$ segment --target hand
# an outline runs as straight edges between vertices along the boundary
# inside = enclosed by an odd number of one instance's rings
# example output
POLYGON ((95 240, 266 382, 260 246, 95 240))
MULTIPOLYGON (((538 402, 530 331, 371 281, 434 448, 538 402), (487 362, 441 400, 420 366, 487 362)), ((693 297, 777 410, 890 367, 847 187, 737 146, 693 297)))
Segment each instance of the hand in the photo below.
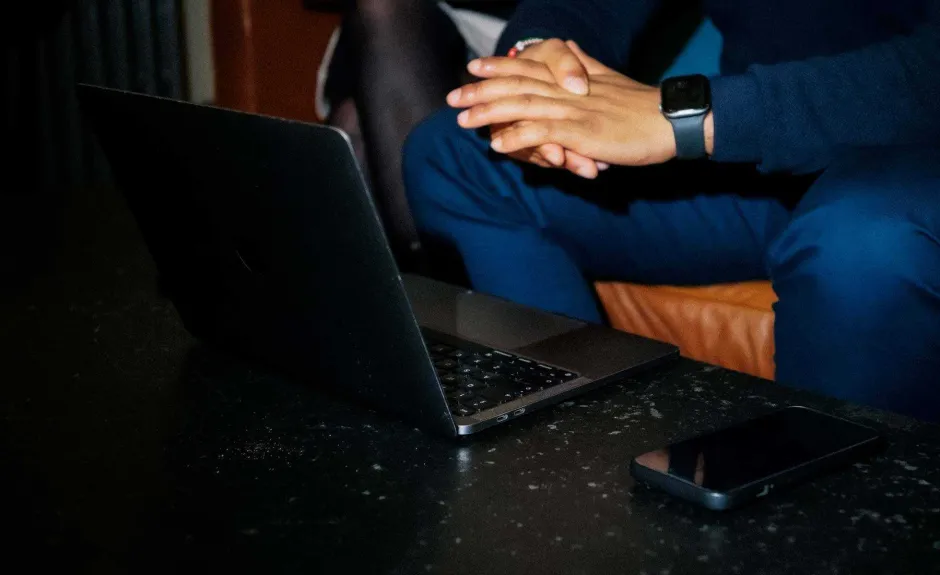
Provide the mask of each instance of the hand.
MULTIPOLYGON (((472 61, 467 67, 471 73, 480 77, 488 77, 489 62, 494 60, 526 61, 525 71, 543 80, 556 83, 573 94, 586 95, 589 91, 587 71, 577 56, 565 42, 557 39, 550 39, 531 46, 520 53, 517 59, 501 58, 489 58, 472 61)), ((604 164, 598 165, 592 160, 570 151, 556 144, 545 144, 534 148, 516 151, 508 155, 516 159, 532 163, 544 167, 564 167, 572 172, 592 178, 597 176, 598 171, 610 167, 604 164)), ((491 138, 497 138, 510 124, 491 126, 491 138)))
POLYGON ((492 141, 493 150, 509 154, 551 143, 598 161, 623 165, 644 165, 664 162, 676 156, 676 148, 672 127, 659 110, 660 96, 658 89, 637 82, 607 67, 583 53, 573 42, 566 43, 583 63, 590 76, 590 94, 581 96, 572 94, 546 78, 522 71, 529 63, 511 59, 491 59, 487 62, 489 79, 463 87, 449 102, 456 107, 469 108, 458 116, 459 125, 468 128, 507 124, 492 141))
POLYGON ((564 89, 576 95, 587 95, 589 91, 589 75, 586 68, 576 53, 567 42, 557 39, 549 39, 533 45, 520 52, 516 59, 540 63, 544 65, 556 83, 564 89))
MULTIPOLYGON (((519 54, 517 59, 543 64, 552 76, 557 84, 574 94, 585 95, 589 94, 589 80, 587 71, 577 56, 564 41, 557 39, 548 39, 526 49, 519 54)), ((518 152, 524 156, 528 152, 532 152, 537 156, 547 159, 552 166, 565 168, 574 173, 590 178, 595 178, 600 170, 610 167, 603 163, 599 165, 592 160, 555 144, 545 144, 535 148, 518 152)), ((495 140, 504 129, 509 128, 508 124, 491 129, 491 135, 495 140)))

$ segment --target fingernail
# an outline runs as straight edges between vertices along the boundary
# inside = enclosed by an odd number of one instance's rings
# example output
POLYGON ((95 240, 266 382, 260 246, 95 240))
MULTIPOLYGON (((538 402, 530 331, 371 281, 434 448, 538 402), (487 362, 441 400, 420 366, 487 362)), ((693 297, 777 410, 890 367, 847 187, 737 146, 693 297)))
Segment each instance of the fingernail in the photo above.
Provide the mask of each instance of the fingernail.
POLYGON ((449 93, 446 97, 447 101, 451 104, 455 104, 459 101, 461 94, 461 89, 457 88, 449 93))
POLYGON ((587 179, 591 179, 595 178, 596 174, 587 166, 583 166, 577 170, 577 174, 587 179))
POLYGON ((458 115, 457 119, 459 124, 464 124, 468 121, 469 117, 469 110, 465 110, 458 115))
POLYGON ((596 167, 597 165, 598 170, 602 171, 606 170, 610 168, 610 164, 603 162, 596 162, 596 167))
POLYGON ((580 95, 586 95, 588 92, 588 85, 583 79, 576 77, 567 77, 564 81, 565 87, 571 92, 580 95))
POLYGON ((467 66, 468 70, 472 73, 476 73, 480 71, 482 65, 480 59, 474 59, 469 62, 467 66))
POLYGON ((496 151, 502 151, 503 147, 503 142, 501 138, 499 137, 495 137, 491 142, 491 147, 496 151))

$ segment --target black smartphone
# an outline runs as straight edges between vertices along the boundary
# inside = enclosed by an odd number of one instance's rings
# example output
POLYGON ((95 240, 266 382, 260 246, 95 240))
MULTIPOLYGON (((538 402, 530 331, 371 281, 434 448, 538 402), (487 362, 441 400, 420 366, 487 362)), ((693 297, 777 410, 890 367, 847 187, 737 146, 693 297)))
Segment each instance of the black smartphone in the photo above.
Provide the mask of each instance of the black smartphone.
POLYGON ((630 472, 640 482, 660 488, 671 494, 715 510, 729 509, 764 496, 784 486, 813 476, 826 469, 853 462, 877 449, 881 443, 881 436, 873 429, 805 407, 792 406, 727 428, 675 443, 665 448, 640 455, 632 460, 630 472))

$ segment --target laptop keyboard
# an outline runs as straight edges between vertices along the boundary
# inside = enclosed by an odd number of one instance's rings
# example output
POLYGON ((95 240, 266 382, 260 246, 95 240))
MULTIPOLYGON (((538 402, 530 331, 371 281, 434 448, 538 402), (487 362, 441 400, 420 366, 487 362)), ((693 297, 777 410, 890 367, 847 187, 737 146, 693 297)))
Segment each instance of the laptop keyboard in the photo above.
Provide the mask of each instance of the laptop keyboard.
POLYGON ((474 344, 437 341, 433 336, 424 335, 437 373, 452 412, 456 415, 467 416, 519 398, 579 378, 578 374, 544 365, 510 354, 474 344))

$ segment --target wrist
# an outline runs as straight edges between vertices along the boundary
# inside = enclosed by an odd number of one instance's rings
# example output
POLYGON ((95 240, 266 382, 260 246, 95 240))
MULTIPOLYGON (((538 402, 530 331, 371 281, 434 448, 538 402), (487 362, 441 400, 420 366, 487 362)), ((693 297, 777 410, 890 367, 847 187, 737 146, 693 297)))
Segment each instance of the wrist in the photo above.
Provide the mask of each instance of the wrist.
POLYGON ((704 121, 704 132, 706 152, 709 157, 713 156, 714 146, 714 116, 712 111, 709 111, 704 121))
POLYGON ((711 92, 709 79, 703 75, 694 75, 671 77, 664 80, 660 87, 662 96, 660 108, 663 114, 672 125, 678 159, 701 159, 710 156, 711 145, 709 134, 713 134, 713 125, 711 113, 711 92))

